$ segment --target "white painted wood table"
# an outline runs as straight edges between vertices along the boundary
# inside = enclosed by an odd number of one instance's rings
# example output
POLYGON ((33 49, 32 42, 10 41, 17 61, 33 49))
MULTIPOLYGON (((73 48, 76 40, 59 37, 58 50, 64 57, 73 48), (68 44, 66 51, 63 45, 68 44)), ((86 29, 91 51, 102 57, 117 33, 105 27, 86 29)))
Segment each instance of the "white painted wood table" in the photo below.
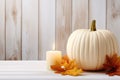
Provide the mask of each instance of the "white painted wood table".
POLYGON ((80 76, 75 77, 71 76, 62 76, 59 74, 55 74, 51 71, 48 71, 46 68, 46 62, 44 61, 0 61, 0 80, 120 80, 120 77, 118 76, 108 77, 110 76, 103 74, 105 73, 100 73, 92 72, 94 73, 86 72, 85 72, 80 76))

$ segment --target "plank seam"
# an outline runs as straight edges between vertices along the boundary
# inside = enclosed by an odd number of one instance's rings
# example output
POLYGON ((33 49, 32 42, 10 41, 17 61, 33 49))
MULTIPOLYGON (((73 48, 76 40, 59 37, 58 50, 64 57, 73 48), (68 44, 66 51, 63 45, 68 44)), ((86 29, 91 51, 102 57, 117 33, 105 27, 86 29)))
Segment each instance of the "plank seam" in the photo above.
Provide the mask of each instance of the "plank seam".
POLYGON ((21 61, 22 59, 22 0, 21 1, 21 61))
POLYGON ((54 28, 55 32, 54 30, 54 41, 55 49, 56 51, 56 1, 58 0, 55 0, 54 4, 55 2, 54 7, 55 5, 54 11, 55 9, 54 14, 55 17, 53 18, 55 19, 54 26, 55 30, 54 28))
POLYGON ((106 22, 105 25, 105 29, 107 29, 107 2, 109 1, 106 0, 106 12, 105 15, 106 15, 105 19, 106 17, 105 22, 106 22))
POLYGON ((40 18, 39 13, 39 6, 40 8, 39 3, 41 1, 38 0, 38 60, 40 60, 40 57, 39 57, 41 53, 40 52, 39 47, 40 49, 39 44, 39 30, 40 24, 39 23, 40 21, 39 16, 40 18))
POLYGON ((4 25, 5 29, 5 33, 4 31, 5 35, 4 33, 5 37, 4 36, 5 40, 5 61, 6 59, 6 0, 5 1, 5 22, 4 23, 5 27, 4 25))

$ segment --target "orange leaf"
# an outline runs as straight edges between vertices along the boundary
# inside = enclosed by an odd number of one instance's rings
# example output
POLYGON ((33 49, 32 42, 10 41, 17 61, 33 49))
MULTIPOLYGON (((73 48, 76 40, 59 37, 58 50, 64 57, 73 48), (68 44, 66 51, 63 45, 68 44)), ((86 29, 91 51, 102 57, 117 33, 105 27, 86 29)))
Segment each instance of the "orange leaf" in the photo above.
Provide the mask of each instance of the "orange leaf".
POLYGON ((61 72, 65 71, 64 68, 63 68, 59 65, 51 65, 51 69, 57 72, 61 72))
POLYGON ((69 59, 67 55, 64 55, 62 58, 62 60, 66 61, 68 64, 69 60, 69 59))
POLYGON ((111 75, 109 76, 118 75, 120 76, 120 57, 116 54, 114 54, 114 55, 110 57, 107 55, 106 56, 106 61, 103 65, 106 72, 106 74, 111 75))
POLYGON ((76 62, 74 61, 76 60, 70 60, 67 55, 66 55, 62 57, 62 61, 59 63, 55 62, 57 63, 55 65, 51 65, 51 69, 55 71, 55 73, 59 73, 63 75, 67 75, 76 76, 80 75, 82 72, 82 70, 78 68, 78 66, 76 62))

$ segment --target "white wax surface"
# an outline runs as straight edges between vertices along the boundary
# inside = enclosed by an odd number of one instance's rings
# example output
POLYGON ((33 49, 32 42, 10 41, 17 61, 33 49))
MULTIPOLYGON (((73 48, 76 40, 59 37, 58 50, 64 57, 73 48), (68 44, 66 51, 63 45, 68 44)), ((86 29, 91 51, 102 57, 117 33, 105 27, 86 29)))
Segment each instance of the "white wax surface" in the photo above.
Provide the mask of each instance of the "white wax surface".
POLYGON ((62 54, 61 51, 47 51, 46 54, 46 56, 47 68, 50 69, 50 66, 55 64, 56 62, 60 62, 62 58, 62 54))

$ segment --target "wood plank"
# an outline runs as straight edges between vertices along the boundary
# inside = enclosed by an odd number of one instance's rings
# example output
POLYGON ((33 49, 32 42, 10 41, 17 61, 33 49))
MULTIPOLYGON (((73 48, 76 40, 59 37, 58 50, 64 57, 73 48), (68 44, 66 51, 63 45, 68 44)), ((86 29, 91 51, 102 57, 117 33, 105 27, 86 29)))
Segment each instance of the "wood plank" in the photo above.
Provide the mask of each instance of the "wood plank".
POLYGON ((71 25, 72 19, 71 21, 72 17, 71 19, 72 15, 71 13, 72 13, 71 9, 72 11, 72 1, 70 0, 55 0, 57 1, 56 4, 56 30, 55 33, 56 31, 55 36, 56 41, 55 39, 56 45, 56 49, 59 50, 63 51, 63 53, 66 53, 66 45, 67 41, 72 29, 71 28, 72 23, 71 25))
POLYGON ((22 3, 22 59, 25 60, 37 60, 38 58, 38 0, 23 0, 22 3))
POLYGON ((46 51, 51 50, 52 50, 52 47, 55 42, 55 0, 39 0, 39 59, 45 59, 46 55, 46 51))
POLYGON ((6 0, 6 59, 9 60, 21 60, 21 0, 6 0))
POLYGON ((72 15, 73 15, 72 18, 72 29, 73 31, 77 29, 84 28, 88 28, 88 0, 73 0, 72 3, 73 1, 72 6, 73 4, 72 15))
MULTIPOLYGON (((120 24, 120 0, 107 0, 107 29, 111 30, 115 35, 116 36, 119 43, 119 45, 120 47, 120 34, 119 36, 120 32, 120 26, 119 28, 120 24)), ((119 52, 120 52, 120 48, 119 48, 119 52)), ((119 54, 120 54, 120 53, 119 53, 119 54)))
POLYGON ((91 21, 95 19, 96 20, 96 24, 98 29, 106 29, 106 0, 89 0, 89 26, 91 23, 91 21))
POLYGON ((4 60, 5 58, 5 0, 0 0, 0 60, 4 60))

